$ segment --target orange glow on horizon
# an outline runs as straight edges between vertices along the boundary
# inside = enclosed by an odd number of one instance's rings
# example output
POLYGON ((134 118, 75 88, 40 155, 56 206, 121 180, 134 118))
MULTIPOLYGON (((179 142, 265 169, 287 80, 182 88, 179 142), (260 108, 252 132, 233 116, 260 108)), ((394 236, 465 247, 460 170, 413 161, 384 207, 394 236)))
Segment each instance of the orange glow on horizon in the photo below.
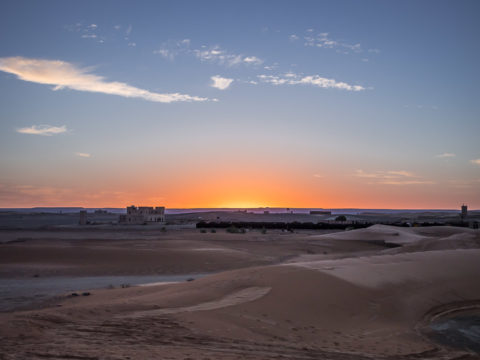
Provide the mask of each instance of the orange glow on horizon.
POLYGON ((6 202, 1 203, 0 207, 91 207, 104 207, 123 208, 130 205, 145 206, 164 206, 168 208, 346 208, 381 209, 458 209, 463 201, 472 209, 478 208, 480 204, 479 196, 467 198, 462 192, 446 191, 443 187, 434 185, 422 186, 405 186, 373 185, 354 177, 326 176, 322 178, 303 175, 299 172, 282 173, 278 172, 263 173, 251 171, 253 175, 247 175, 245 171, 236 170, 222 173, 205 171, 199 175, 181 173, 158 182, 159 177, 146 177, 144 184, 125 177, 109 186, 110 180, 100 184, 91 183, 75 188, 63 188, 51 186, 16 186, 17 196, 6 202))

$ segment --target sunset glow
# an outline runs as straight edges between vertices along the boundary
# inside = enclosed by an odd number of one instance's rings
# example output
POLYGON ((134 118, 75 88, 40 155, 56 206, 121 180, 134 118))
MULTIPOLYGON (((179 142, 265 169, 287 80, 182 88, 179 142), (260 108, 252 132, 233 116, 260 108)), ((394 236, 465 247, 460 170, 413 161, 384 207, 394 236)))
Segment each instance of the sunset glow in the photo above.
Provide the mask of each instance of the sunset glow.
POLYGON ((2 43, 0 47, 0 207, 74 206, 95 207, 123 207, 129 205, 162 205, 168 208, 217 207, 245 208, 266 207, 457 209, 463 202, 480 209, 480 117, 476 85, 480 80, 479 24, 474 15, 479 8, 476 2, 414 1, 390 3, 374 2, 306 2, 299 6, 294 2, 191 2, 183 3, 107 1, 97 2, 25 2, 27 7, 8 0, 0 5, 2 43))

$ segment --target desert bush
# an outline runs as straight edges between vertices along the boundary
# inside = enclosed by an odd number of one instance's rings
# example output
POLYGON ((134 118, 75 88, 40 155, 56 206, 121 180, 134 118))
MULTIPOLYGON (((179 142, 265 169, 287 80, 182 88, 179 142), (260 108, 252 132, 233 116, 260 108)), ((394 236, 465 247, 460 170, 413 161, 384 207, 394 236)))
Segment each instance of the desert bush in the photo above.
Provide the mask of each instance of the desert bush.
POLYGON ((240 229, 233 225, 232 225, 225 230, 229 233, 244 233, 245 231, 244 229, 240 229))

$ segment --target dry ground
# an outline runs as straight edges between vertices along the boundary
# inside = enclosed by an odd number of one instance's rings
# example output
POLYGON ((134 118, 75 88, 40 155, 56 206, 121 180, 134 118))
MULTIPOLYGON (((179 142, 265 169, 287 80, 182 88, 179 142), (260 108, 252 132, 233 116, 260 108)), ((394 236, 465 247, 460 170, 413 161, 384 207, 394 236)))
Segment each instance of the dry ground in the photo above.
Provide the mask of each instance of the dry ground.
POLYGON ((280 232, 231 234, 222 232, 202 234, 194 230, 122 234, 113 240, 111 234, 63 232, 8 235, 11 240, 30 238, 25 241, 0 245, 1 277, 41 275, 79 275, 219 272, 191 282, 177 284, 107 290, 93 290, 89 297, 67 297, 51 302, 47 308, 0 314, 0 359, 323 359, 475 359, 479 356, 433 343, 423 335, 422 327, 434 308, 451 309, 463 306, 474 312, 480 299, 480 236, 478 231, 445 227, 418 229, 403 229, 375 226, 369 229, 334 233, 301 232, 293 234, 280 232), (379 245, 383 241, 402 244, 402 248, 389 248, 379 245))

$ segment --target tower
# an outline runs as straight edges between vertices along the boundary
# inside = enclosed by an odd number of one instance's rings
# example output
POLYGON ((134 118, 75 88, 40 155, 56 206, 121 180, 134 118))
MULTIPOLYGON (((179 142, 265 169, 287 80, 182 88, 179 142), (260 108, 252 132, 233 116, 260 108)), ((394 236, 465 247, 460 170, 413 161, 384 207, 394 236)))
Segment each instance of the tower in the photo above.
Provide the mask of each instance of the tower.
POLYGON ((467 205, 463 204, 461 207, 461 218, 463 219, 467 217, 468 213, 468 209, 467 205))
POLYGON ((82 225, 86 225, 87 223, 87 212, 86 210, 82 210, 80 211, 80 215, 79 224, 82 225))

